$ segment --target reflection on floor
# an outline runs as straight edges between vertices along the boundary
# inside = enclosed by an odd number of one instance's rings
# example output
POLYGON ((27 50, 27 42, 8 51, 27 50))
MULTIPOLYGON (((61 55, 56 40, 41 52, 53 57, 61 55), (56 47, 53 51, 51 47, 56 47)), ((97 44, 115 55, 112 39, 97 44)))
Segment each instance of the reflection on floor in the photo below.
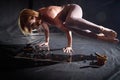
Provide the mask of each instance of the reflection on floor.
MULTIPOLYGON (((33 35, 35 36, 23 37, 24 36, 19 37, 15 37, 14 39, 7 40, 5 43, 7 44, 1 44, 0 49, 1 63, 2 74, 6 76, 4 79, 9 78, 9 79, 22 80, 39 80, 57 80, 55 79, 64 80, 81 80, 79 79, 86 80, 111 80, 115 79, 118 80, 120 79, 119 75, 120 73, 120 53, 120 45, 118 44, 109 43, 101 41, 98 41, 93 39, 87 38, 80 36, 73 36, 73 47, 74 51, 73 56, 75 56, 71 59, 76 59, 77 55, 81 56, 86 55, 90 56, 92 53, 94 57, 95 56, 94 53, 97 52, 101 54, 99 55, 106 55, 108 58, 106 64, 98 68, 94 68, 88 67, 83 68, 84 66, 88 66, 89 63, 90 65, 91 60, 89 61, 85 60, 70 62, 58 62, 42 61, 38 61, 23 59, 19 59, 13 58, 19 53, 23 54, 21 52, 26 44, 33 42, 41 42, 44 40, 44 36, 37 36, 33 35), (29 43, 28 41, 29 39, 29 43)), ((62 60, 65 59, 67 54, 63 53, 62 48, 66 46, 67 41, 64 34, 52 34, 50 37, 50 47, 52 51, 48 54, 50 58, 50 54, 55 55, 61 59, 61 55, 62 57, 63 55, 62 60)), ((56 56, 53 57, 57 60, 56 56)), ((93 58, 96 59, 96 57, 93 58)))

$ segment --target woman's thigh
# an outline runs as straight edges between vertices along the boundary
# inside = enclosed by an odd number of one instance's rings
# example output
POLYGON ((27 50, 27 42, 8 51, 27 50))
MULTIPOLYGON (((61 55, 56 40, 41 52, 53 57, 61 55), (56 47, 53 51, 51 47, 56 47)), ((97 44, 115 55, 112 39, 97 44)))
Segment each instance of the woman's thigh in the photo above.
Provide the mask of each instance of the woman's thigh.
POLYGON ((67 17, 66 18, 65 22, 68 22, 72 20, 73 22, 73 20, 78 18, 82 18, 83 14, 83 12, 80 6, 76 4, 70 4, 69 7, 70 7, 68 13, 67 17))

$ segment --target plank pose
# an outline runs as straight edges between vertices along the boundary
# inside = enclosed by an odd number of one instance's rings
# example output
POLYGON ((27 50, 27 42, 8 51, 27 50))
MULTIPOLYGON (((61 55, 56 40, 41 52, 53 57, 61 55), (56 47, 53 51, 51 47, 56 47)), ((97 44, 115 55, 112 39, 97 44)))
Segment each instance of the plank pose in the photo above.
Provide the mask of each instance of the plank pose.
POLYGON ((118 42, 118 39, 116 39, 117 35, 117 34, 114 30, 110 29, 104 27, 93 23, 82 18, 83 16, 83 12, 80 6, 76 4, 66 4, 68 5, 58 6, 50 6, 41 8, 37 11, 29 9, 23 9, 20 14, 19 19, 19 24, 20 28, 25 35, 26 35, 32 32, 33 29, 37 29, 41 26, 38 25, 42 25, 43 28, 45 33, 45 42, 41 43, 43 44, 37 44, 41 47, 42 46, 48 46, 49 48, 49 25, 54 25, 59 29, 65 32, 66 33, 67 41, 68 39, 67 46, 62 50, 66 53, 72 53, 73 49, 72 48, 72 32, 78 33, 78 34, 91 37, 98 39, 111 41, 114 42, 118 42))

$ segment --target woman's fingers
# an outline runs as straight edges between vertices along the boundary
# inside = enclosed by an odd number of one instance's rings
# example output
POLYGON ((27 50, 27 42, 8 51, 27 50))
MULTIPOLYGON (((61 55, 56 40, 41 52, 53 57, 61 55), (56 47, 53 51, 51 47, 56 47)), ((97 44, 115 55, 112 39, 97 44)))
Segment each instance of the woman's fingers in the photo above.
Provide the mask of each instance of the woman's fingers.
POLYGON ((40 44, 38 44, 39 50, 50 50, 49 47, 48 43, 44 42, 40 44))
POLYGON ((67 48, 63 48, 63 52, 65 53, 72 54, 73 53, 73 49, 70 47, 65 47, 67 48))

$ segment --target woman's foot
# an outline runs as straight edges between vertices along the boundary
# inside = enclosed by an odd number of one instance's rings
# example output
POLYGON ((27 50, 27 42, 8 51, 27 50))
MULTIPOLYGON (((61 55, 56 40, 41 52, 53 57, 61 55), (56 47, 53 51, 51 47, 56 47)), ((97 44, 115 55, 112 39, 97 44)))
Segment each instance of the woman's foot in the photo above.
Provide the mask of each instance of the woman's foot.
POLYGON ((102 30, 102 32, 106 37, 110 37, 115 38, 117 37, 117 34, 114 30, 106 28, 102 26, 100 26, 102 30))
POLYGON ((105 41, 114 43, 118 43, 120 41, 116 38, 108 37, 101 35, 103 36, 98 36, 98 38, 97 39, 105 41))

